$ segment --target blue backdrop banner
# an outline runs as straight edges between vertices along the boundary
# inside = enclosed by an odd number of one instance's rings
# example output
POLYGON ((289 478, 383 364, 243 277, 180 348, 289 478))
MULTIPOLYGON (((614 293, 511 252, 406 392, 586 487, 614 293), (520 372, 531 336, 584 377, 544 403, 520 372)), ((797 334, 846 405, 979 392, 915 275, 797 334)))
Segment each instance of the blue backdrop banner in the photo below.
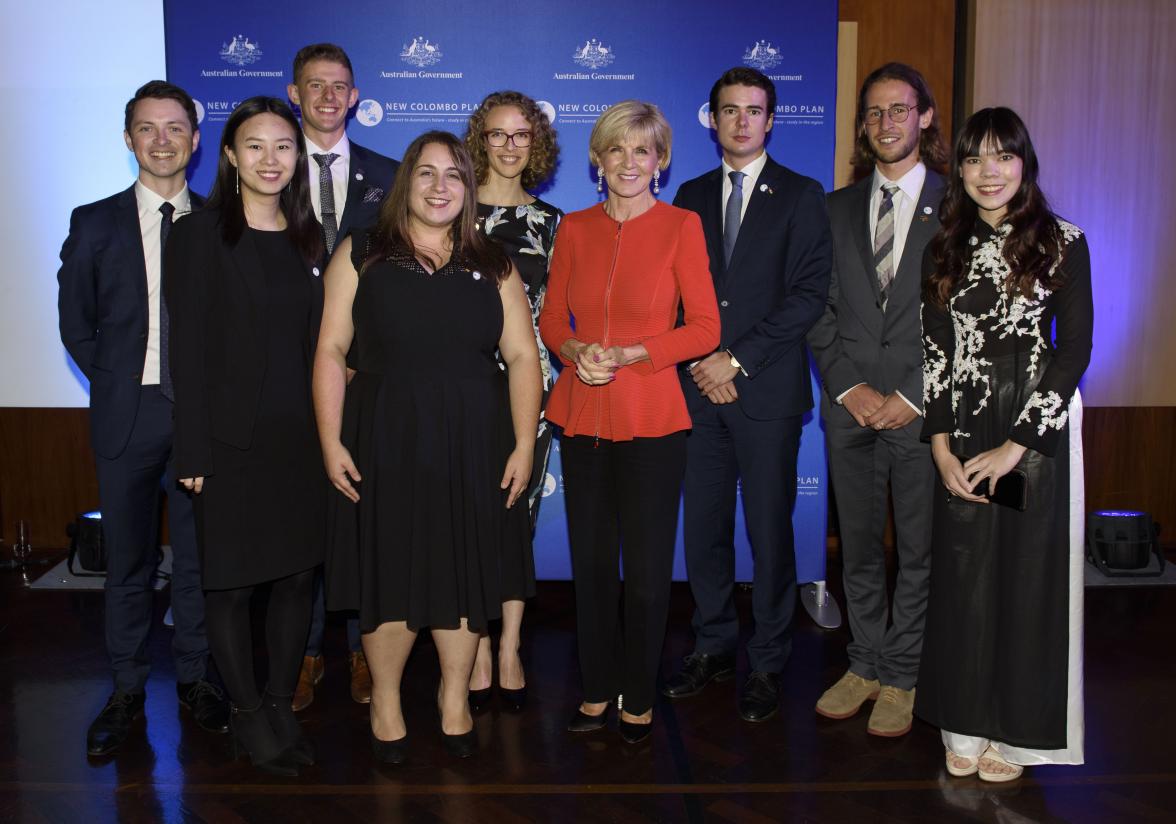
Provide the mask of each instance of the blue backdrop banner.
MULTIPOLYGON (((510 7, 456 0, 339 0, 328 7, 305 0, 288 0, 280 9, 224 0, 196 3, 164 0, 168 79, 188 90, 197 101, 203 138, 192 178, 192 189, 204 193, 211 186, 222 125, 237 102, 259 93, 285 97, 295 52, 307 43, 327 41, 342 45, 352 61, 360 97, 348 129, 353 141, 395 158, 423 130, 438 128, 464 134, 468 116, 491 90, 515 89, 540 100, 558 132, 562 161, 541 196, 568 212, 596 203, 595 176, 586 151, 594 120, 613 103, 634 97, 660 105, 674 129, 673 164, 661 180, 662 200, 671 201, 679 184, 717 166, 721 155, 708 124, 710 86, 724 70, 741 64, 759 69, 774 80, 779 98, 767 150, 778 161, 831 187, 833 170, 837 0, 780 0, 755 6, 744 19, 710 0, 595 0, 551 0, 538 6, 510 7)), ((804 582, 824 579, 826 535, 826 472, 822 431, 814 414, 803 427, 795 518, 798 579, 804 582)), ((570 578, 558 441, 551 462, 535 541, 536 571, 542 579, 570 578)), ((751 580, 752 562, 740 511, 736 524, 737 578, 751 580)), ((686 576, 680 548, 675 561, 675 578, 686 576)))

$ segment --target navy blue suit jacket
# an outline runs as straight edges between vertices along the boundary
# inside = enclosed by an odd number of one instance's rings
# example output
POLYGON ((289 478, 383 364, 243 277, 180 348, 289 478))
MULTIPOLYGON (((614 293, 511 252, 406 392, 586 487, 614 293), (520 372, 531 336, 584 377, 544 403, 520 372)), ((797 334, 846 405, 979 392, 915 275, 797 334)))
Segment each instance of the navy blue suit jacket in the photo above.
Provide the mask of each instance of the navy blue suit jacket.
MULTIPOLYGON (((794 172, 768 158, 748 202, 729 266, 724 266, 722 234, 722 166, 681 185, 673 204, 695 211, 701 216, 721 318, 721 348, 731 351, 747 374, 737 374, 735 384, 742 410, 752 419, 769 420, 802 414, 813 407, 810 372, 804 337, 822 313, 827 299, 832 259, 832 243, 823 190, 818 182, 794 172)), ((682 369, 683 390, 692 412, 711 402, 700 394, 689 375, 682 369)))
POLYGON ((352 231, 369 227, 377 222, 380 208, 392 186, 400 162, 350 142, 351 158, 346 201, 337 237, 342 240, 352 231))
MULTIPOLYGON (((105 458, 116 458, 127 445, 138 410, 143 366, 146 354, 149 319, 146 267, 134 185, 118 194, 73 210, 68 237, 62 246, 58 301, 60 337, 71 357, 90 382, 91 442, 96 453, 105 458)), ((204 199, 190 192, 192 209, 200 208, 204 199)))

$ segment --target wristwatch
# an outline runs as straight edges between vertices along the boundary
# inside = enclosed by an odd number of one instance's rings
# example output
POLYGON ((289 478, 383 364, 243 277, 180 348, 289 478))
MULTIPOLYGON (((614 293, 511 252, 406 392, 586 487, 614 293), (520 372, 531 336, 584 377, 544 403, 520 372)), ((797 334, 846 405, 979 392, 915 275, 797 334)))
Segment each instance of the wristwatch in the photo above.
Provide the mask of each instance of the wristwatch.
POLYGON ((746 372, 741 365, 734 355, 730 350, 724 350, 730 357, 730 365, 734 368, 738 370, 746 376, 746 372))

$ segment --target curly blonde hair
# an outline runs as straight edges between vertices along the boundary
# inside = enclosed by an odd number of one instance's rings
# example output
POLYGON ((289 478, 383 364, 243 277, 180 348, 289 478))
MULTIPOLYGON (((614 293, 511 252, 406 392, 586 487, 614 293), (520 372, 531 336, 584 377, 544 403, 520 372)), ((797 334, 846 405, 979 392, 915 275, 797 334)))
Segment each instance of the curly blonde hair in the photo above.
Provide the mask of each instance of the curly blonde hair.
POLYGON ((478 184, 483 185, 488 181, 489 163, 484 137, 485 121, 492 109, 501 106, 513 106, 521 112, 531 128, 532 138, 527 166, 522 175, 521 183, 524 189, 532 189, 548 179, 557 165, 559 150, 555 131, 544 112, 533 99, 517 91, 506 90, 492 93, 486 96, 470 117, 464 139, 465 145, 472 159, 478 184))

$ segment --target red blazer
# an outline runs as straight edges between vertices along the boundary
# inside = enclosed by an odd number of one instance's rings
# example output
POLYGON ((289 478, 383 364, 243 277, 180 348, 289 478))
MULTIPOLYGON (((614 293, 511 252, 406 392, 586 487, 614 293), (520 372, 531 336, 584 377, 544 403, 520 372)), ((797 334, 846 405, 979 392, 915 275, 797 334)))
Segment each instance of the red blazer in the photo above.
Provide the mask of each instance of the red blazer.
POLYGON ((615 441, 661 436, 691 428, 691 422, 674 365, 713 353, 720 341, 720 321, 701 222, 696 213, 659 202, 646 212, 621 224, 611 219, 601 205, 566 215, 558 230, 539 327, 544 343, 556 354, 568 338, 604 346, 644 344, 651 360, 618 369, 615 381, 603 386, 589 386, 578 379, 571 361, 559 356, 565 367, 552 390, 545 417, 563 428, 566 435, 588 435, 615 441), (684 308, 684 325, 675 327, 680 307, 684 308))

